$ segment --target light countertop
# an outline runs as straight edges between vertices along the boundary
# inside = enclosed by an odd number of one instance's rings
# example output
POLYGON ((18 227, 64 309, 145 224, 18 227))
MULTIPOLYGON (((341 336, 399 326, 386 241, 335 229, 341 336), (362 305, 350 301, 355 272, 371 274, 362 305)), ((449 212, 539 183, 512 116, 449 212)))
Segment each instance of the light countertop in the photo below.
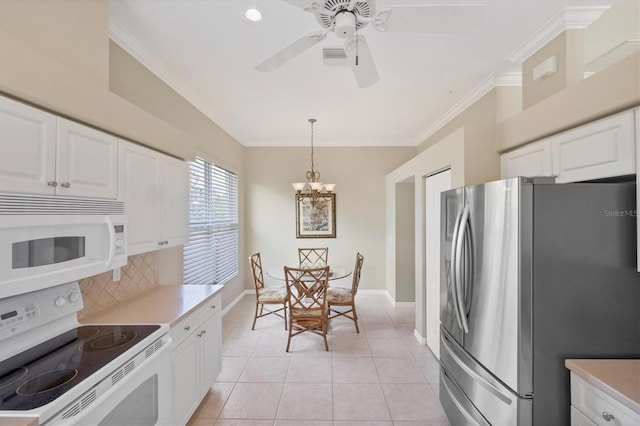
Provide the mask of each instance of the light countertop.
POLYGON ((7 418, 0 418, 0 426, 37 426, 39 423, 37 417, 11 417, 7 418))
POLYGON ((184 315, 188 314, 202 305, 209 299, 222 291, 223 286, 219 285, 161 285, 139 295, 99 312, 86 316, 79 321, 85 324, 132 324, 157 323, 175 325, 184 315))
POLYGON ((565 366, 574 373, 603 391, 615 399, 635 412, 640 413, 640 359, 565 359, 565 366))

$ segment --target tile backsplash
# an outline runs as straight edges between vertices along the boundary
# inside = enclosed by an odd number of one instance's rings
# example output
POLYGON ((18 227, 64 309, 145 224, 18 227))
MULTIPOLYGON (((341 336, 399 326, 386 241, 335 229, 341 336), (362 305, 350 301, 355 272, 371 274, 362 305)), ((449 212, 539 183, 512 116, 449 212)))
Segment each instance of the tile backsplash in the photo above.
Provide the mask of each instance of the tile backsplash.
POLYGON ((155 275, 154 266, 154 257, 151 252, 129 257, 127 265, 121 268, 121 280, 114 283, 112 271, 79 280, 80 289, 83 297, 84 307, 78 314, 79 319, 107 308, 125 300, 147 291, 158 285, 155 275))

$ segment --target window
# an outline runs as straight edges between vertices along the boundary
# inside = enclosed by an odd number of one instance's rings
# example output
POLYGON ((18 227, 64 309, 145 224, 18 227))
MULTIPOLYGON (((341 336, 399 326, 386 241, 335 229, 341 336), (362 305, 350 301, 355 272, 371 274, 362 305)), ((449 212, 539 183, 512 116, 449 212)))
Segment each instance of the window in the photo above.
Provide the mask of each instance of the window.
POLYGON ((195 162, 190 163, 190 240, 184 247, 184 284, 223 284, 238 273, 238 180, 235 174, 219 167, 197 156, 195 162))

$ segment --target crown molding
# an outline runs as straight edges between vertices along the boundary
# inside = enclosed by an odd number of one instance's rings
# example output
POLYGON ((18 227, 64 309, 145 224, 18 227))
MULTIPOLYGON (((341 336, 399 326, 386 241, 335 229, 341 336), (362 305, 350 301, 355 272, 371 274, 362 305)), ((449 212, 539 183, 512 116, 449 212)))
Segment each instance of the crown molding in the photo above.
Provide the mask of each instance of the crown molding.
POLYGON ((208 113, 205 102, 186 84, 172 73, 163 65, 155 59, 152 55, 122 24, 112 17, 109 18, 109 38, 117 44, 151 72, 192 105, 240 143, 244 145, 239 139, 221 126, 211 118, 212 114, 208 113))
POLYGON ((414 139, 413 144, 416 146, 423 142, 442 128, 452 120, 493 89, 500 86, 522 86, 522 74, 518 72, 510 72, 508 73, 490 74, 448 110, 445 113, 414 139))
POLYGON ((594 6, 576 6, 566 7, 544 24, 540 29, 517 48, 504 58, 505 60, 520 64, 551 41, 552 40, 567 29, 585 29, 595 21, 606 11, 611 7, 610 3, 594 6))

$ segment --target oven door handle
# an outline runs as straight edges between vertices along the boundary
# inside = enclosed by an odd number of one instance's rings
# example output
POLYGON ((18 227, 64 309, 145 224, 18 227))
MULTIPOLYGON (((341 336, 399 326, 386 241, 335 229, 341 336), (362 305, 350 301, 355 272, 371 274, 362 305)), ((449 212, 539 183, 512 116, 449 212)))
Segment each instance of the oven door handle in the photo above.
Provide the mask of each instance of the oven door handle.
POLYGON ((108 254, 107 259, 105 263, 105 268, 109 269, 112 263, 114 255, 116 248, 115 246, 116 238, 115 228, 113 223, 109 216, 105 216, 105 222, 107 226, 108 230, 109 237, 108 246, 108 254))

